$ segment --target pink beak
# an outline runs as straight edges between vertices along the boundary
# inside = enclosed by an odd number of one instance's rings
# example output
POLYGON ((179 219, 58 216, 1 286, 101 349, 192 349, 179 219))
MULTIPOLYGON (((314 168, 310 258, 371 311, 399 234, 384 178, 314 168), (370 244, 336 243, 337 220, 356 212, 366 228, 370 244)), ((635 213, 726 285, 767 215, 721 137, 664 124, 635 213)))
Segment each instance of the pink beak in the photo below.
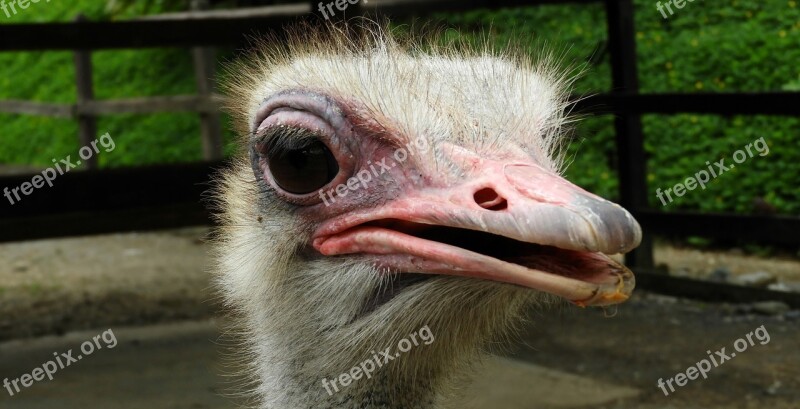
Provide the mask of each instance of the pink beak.
POLYGON ((324 223, 314 236, 313 246, 323 255, 365 254, 375 258, 379 265, 400 271, 465 276, 519 285, 561 296, 579 305, 607 305, 621 302, 628 298, 634 286, 633 273, 604 254, 627 253, 641 241, 641 228, 632 216, 622 207, 588 192, 534 163, 513 162, 509 163, 479 158, 469 162, 466 181, 456 186, 425 186, 406 189, 406 194, 381 207, 351 212, 324 223), (450 235, 441 241, 441 230, 450 235), (486 233, 474 236, 469 231, 486 233))

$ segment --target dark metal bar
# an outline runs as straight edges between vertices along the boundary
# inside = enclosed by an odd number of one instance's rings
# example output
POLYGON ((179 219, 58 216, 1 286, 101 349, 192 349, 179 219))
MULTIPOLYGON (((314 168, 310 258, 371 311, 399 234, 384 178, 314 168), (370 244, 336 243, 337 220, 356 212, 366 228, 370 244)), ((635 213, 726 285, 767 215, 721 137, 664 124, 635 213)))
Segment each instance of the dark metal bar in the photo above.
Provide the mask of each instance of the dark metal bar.
MULTIPOLYGON (((130 48, 247 45, 247 36, 256 36, 266 33, 282 35, 284 27, 291 22, 314 17, 310 3, 276 7, 274 13, 267 16, 265 12, 246 14, 229 13, 226 17, 216 13, 192 13, 191 18, 180 17, 111 22, 0 24, 0 51, 69 50, 78 48, 89 49, 107 49, 130 48)), ((594 3, 601 0, 442 0, 408 1, 372 0, 364 7, 363 12, 395 16, 426 14, 437 11, 455 11, 485 8, 491 9, 546 4, 594 3)))
MULTIPOLYGON (((23 217, 51 215, 61 213, 94 212, 187 203, 197 203, 209 186, 210 175, 218 168, 223 166, 221 162, 164 165, 132 168, 120 168, 91 171, 70 171, 54 178, 52 188, 46 184, 26 196, 18 191, 21 199, 13 204, 4 197, 0 196, 0 220, 14 219, 23 217)), ((10 190, 32 180, 33 174, 0 177, 0 192, 6 187, 10 190)))
MULTIPOLYGON (((210 188, 211 175, 224 165, 220 162, 213 162, 90 171, 75 171, 56 177, 52 187, 45 186, 35 190, 12 205, 6 198, 0 196, 0 242, 107 233, 122 231, 140 231, 210 224, 209 212, 203 204, 206 191, 210 188)), ((0 178, 0 190, 6 187, 13 189, 25 182, 30 182, 34 175, 18 175, 0 178)))
POLYGON ((68 237, 138 231, 147 231, 209 225, 212 223, 209 213, 199 202, 167 205, 162 204, 152 207, 110 210, 106 211, 65 213, 8 219, 0 219, 0 243, 7 242, 63 237, 68 237))
MULTIPOLYGON (((618 159, 618 172, 620 183, 620 204, 629 209, 645 208, 647 204, 646 187, 646 168, 641 117, 635 114, 624 113, 615 117, 616 142, 618 159)), ((611 61, 613 90, 613 94, 636 95, 639 87, 637 69, 635 32, 632 0, 606 0, 606 9, 611 61)), ((635 250, 626 255, 626 262, 635 267, 648 269, 653 267, 653 237, 646 229, 641 245, 635 250)))
POLYGON ((800 115, 800 92, 766 92, 764 93, 722 93, 718 94, 696 93, 640 94, 636 95, 626 94, 603 94, 591 96, 578 100, 576 104, 576 110, 604 114, 616 113, 633 114, 671 114, 684 113, 734 115, 800 115))
POLYGON ((800 245, 800 217, 782 216, 765 216, 730 214, 714 214, 690 212, 661 212, 650 209, 633 210, 634 216, 640 221, 646 230, 655 234, 671 236, 697 236, 727 240, 743 239, 761 243, 800 245))
POLYGON ((132 49, 154 47, 158 48, 227 45, 240 46, 247 45, 247 36, 256 36, 267 33, 278 35, 283 33, 282 28, 293 20, 297 14, 283 15, 233 18, 235 19, 217 18, 190 20, 152 20, 109 22, 54 23, 38 24, 0 24, 0 51, 72 50, 76 48, 93 49, 116 49, 127 48, 132 49))
POLYGON ((435 12, 456 12, 473 10, 479 8, 492 9, 514 7, 536 6, 550 4, 588 4, 599 3, 604 0, 433 0, 372 0, 362 6, 363 11, 368 14, 378 14, 383 16, 398 17, 429 14, 435 12))
POLYGON ((763 301, 781 301, 793 308, 800 308, 800 294, 796 293, 772 291, 765 289, 739 286, 728 284, 657 274, 637 270, 635 274, 637 288, 652 291, 661 294, 713 302, 720 302, 741 303, 763 301))

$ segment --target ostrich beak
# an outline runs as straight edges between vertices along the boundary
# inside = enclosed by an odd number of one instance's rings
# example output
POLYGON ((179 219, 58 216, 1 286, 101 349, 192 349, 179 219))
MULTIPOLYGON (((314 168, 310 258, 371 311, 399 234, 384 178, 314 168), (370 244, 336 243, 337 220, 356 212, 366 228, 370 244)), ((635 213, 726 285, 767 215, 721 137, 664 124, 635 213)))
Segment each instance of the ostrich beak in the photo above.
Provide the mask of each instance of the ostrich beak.
POLYGON ((405 194, 389 203, 376 208, 351 212, 327 222, 318 229, 313 239, 313 246, 323 255, 361 254, 370 255, 381 266, 398 271, 463 276, 514 284, 560 296, 580 306, 601 306, 624 302, 630 295, 635 284, 632 272, 606 255, 627 252, 639 245, 641 238, 641 227, 624 208, 586 191, 538 165, 527 162, 504 162, 475 158, 466 165, 467 181, 454 186, 432 182, 423 187, 407 188, 405 194))

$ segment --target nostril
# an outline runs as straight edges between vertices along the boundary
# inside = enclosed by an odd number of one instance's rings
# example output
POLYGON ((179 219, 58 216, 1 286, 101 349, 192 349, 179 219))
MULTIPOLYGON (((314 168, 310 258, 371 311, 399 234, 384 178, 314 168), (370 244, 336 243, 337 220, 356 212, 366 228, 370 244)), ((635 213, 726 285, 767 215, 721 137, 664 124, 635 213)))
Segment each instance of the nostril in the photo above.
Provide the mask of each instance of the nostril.
POLYGON ((508 205, 506 200, 497 193, 494 189, 488 188, 484 188, 477 191, 474 195, 474 199, 477 204, 483 208, 494 211, 499 211, 507 209, 508 205))

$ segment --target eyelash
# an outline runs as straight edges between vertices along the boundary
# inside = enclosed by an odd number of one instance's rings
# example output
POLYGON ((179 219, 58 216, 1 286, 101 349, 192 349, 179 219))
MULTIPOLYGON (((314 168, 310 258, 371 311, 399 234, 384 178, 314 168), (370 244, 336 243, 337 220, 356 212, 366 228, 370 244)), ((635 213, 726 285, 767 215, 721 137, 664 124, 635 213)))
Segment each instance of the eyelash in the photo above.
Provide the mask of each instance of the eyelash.
POLYGON ((305 128, 297 128, 282 126, 275 126, 263 130, 256 135, 256 140, 255 145, 260 155, 264 156, 268 152, 272 155, 281 155, 293 151, 300 150, 309 146, 316 141, 323 141, 322 137, 305 128))

